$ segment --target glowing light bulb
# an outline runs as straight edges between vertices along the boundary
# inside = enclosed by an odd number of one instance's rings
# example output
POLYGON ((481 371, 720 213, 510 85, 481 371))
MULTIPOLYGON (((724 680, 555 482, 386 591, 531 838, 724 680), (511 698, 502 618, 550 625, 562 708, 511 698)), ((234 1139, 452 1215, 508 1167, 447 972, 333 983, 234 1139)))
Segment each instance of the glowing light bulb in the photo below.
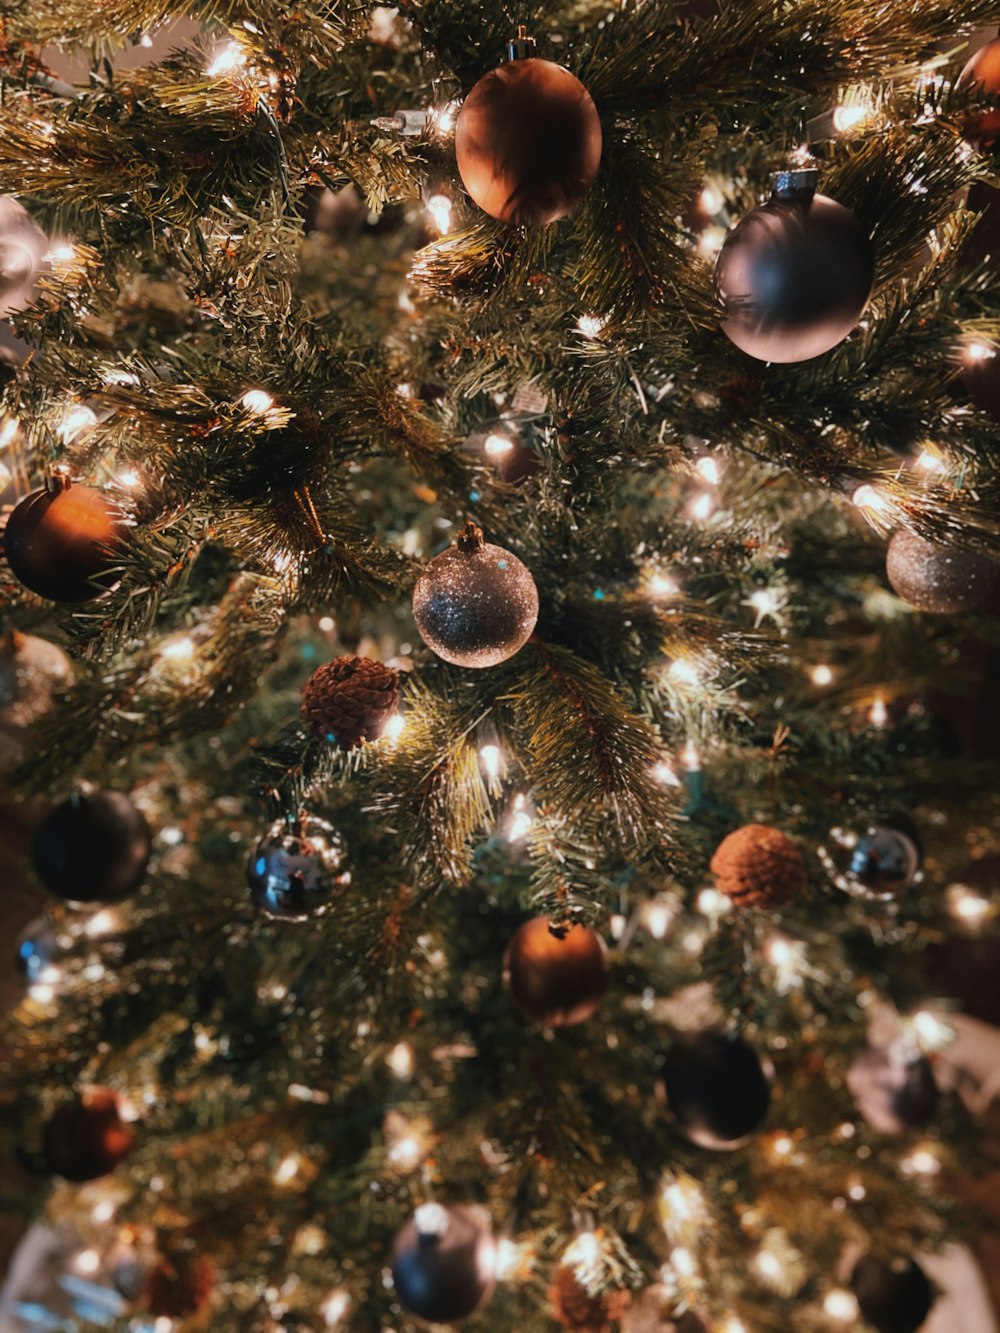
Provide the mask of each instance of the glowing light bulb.
POLYGON ((166 660, 179 663, 192 661, 195 653, 195 645, 193 639, 187 636, 180 636, 167 641, 160 651, 160 657, 166 660))
POLYGON ((140 474, 136 471, 132 469, 127 469, 116 474, 116 479, 118 484, 127 489, 132 489, 136 487, 140 484, 141 480, 140 474))
POLYGON ((772 1142, 771 1150, 774 1155, 780 1159, 790 1157, 794 1148, 794 1141, 787 1135, 781 1135, 772 1142))
POLYGON ((690 687, 697 686, 700 682, 700 675, 697 665, 688 659, 680 658, 672 663, 667 672, 669 679, 678 684, 690 687))
POLYGON ((75 1257, 73 1263, 74 1268, 79 1272, 86 1275, 92 1275, 100 1269, 100 1255, 96 1249, 86 1249, 79 1252, 75 1257))
POLYGON ((698 251, 706 257, 710 257, 717 254, 721 249, 727 237, 727 231, 723 226, 710 225, 701 232, 697 244, 698 251))
POLYGON ((118 922, 116 914, 110 909, 103 909, 88 918, 83 930, 89 937, 94 938, 110 933, 116 929, 118 922))
POLYGON ((677 582, 668 575, 661 572, 655 572, 650 575, 646 584, 647 593, 654 599, 666 599, 675 597, 680 595, 681 589, 677 582))
POLYGON ((916 460, 915 466, 928 473, 944 473, 948 471, 947 463, 937 454, 925 448, 916 460))
POLYGON ((350 1306, 350 1300, 347 1292, 342 1289, 333 1289, 325 1298, 320 1308, 320 1313, 327 1327, 334 1327, 340 1323, 350 1306))
POLYGON ((5 449, 10 445, 17 435, 19 428, 19 423, 17 419, 13 417, 7 417, 0 428, 0 449, 5 449))
POLYGON ((754 591, 747 600, 749 605, 756 613, 755 625, 759 626, 766 617, 773 617, 780 609, 780 600, 773 590, 762 588, 754 591))
POLYGON ((863 102, 856 102, 851 104, 841 105, 834 110, 833 117, 834 127, 838 133, 844 133, 859 126, 869 119, 872 113, 871 105, 863 102))
POLYGON ((718 461, 713 456, 702 456, 695 464, 695 471, 708 483, 715 486, 719 484, 721 477, 718 461))
POLYGON ((445 1234, 450 1224, 450 1220, 447 1210, 439 1204, 431 1202, 419 1206, 414 1213, 414 1220, 419 1234, 428 1236, 445 1234))
POLYGON ((413 1170, 420 1162, 424 1153, 417 1139, 413 1137, 403 1137, 393 1144, 388 1153, 388 1159, 394 1165, 404 1170, 413 1170))
POLYGON ((432 111, 432 121, 434 129, 441 135, 449 135, 454 128, 457 116, 461 103, 457 101, 451 101, 441 108, 432 111))
POLYGON ((110 1221, 114 1214, 115 1206, 111 1200, 105 1200, 96 1204, 93 1209, 91 1215, 94 1222, 103 1223, 110 1221))
POLYGON ((602 1247, 600 1239, 594 1231, 582 1231, 576 1235, 567 1247, 562 1257, 561 1264, 572 1268, 580 1281, 585 1283, 596 1275, 602 1253, 602 1247))
POLYGON ((664 938, 674 917, 674 912, 668 903, 656 901, 652 901, 645 906, 645 923, 650 934, 655 940, 664 938))
POLYGON ((73 442, 97 424, 97 416, 89 406, 77 402, 68 408, 58 428, 58 434, 61 441, 68 444, 73 442))
POLYGON ((694 1257, 686 1247, 675 1247, 670 1253, 670 1263, 677 1275, 685 1279, 693 1277, 696 1271, 696 1265, 694 1257))
POLYGON ((62 243, 49 250, 44 257, 45 261, 58 266, 64 266, 73 263, 76 258, 76 251, 74 245, 67 243, 62 243))
POLYGON ((857 1301, 852 1293, 843 1289, 835 1289, 828 1292, 824 1298, 823 1305, 825 1313, 834 1319, 847 1323, 855 1321, 858 1317, 859 1311, 857 1301))
POLYGON ((975 890, 961 884, 952 884, 947 891, 947 898, 950 911, 956 919, 973 926, 981 924, 993 916, 995 912, 994 904, 975 890))
POLYGON ((930 1148, 922 1147, 915 1150, 901 1160, 900 1167, 906 1173, 927 1176, 938 1175, 942 1169, 941 1161, 930 1148))
POLYGON ((666 786, 676 787, 680 787, 682 784, 676 773, 669 763, 662 760, 654 765, 651 771, 654 780, 666 786))
POLYGON ((391 1072, 397 1077, 403 1079, 408 1079, 412 1076, 414 1068, 414 1058, 410 1048, 405 1042, 401 1042, 392 1048, 387 1057, 386 1062, 391 1072))
POLYGON ((909 1020, 921 1048, 925 1051, 934 1051, 944 1049, 954 1040, 955 1035, 954 1030, 933 1013, 926 1010, 919 1010, 909 1020))
POLYGON ((605 327, 606 320, 599 316, 586 314, 579 317, 576 327, 578 332, 585 338, 594 339, 598 337, 605 327))
POLYGON ((490 458, 500 458, 511 452, 514 447, 514 442, 507 436, 497 433, 492 433, 485 438, 484 451, 490 458))
POLYGON ((508 834, 508 841, 515 842, 522 840, 528 833, 534 825, 534 819, 531 813, 526 807, 526 797, 519 793, 514 800, 513 812, 509 823, 508 834))
POLYGON ((868 714, 869 723, 874 727, 879 728, 885 727, 888 721, 888 709, 885 701, 881 696, 877 696, 870 707, 868 714))
POLYGON ((690 503, 688 511, 691 517, 700 521, 704 521, 711 517, 717 507, 716 498, 709 492, 702 492, 690 503))
POLYGON ((830 685, 834 682, 835 676, 834 672, 830 666, 826 664, 819 664, 809 669, 809 674, 811 682, 818 687, 825 687, 830 685))
POLYGON ((700 891, 696 900, 696 906, 698 911, 711 919, 722 915, 728 910, 730 901, 726 895, 714 888, 709 887, 700 891))
POLYGON ((274 1182, 280 1185, 288 1184, 295 1179, 299 1172, 302 1164, 301 1159, 297 1154, 288 1154, 278 1165, 274 1173, 274 1182))
POLYGON ((427 211, 430 215, 435 227, 439 233, 444 234, 450 230, 452 215, 452 201, 448 196, 439 193, 429 197, 426 204, 427 211))
POLYGON ((479 748, 479 758, 487 775, 491 778, 496 778, 500 772, 501 760, 500 746, 493 744, 485 744, 479 748))
POLYGON ((998 351, 993 345, 977 341, 973 341, 966 344, 963 351, 963 356, 966 361, 973 363, 979 363, 994 358, 998 351))
POLYGON ((723 196, 719 190, 713 186, 707 184, 702 190, 699 196, 699 206, 706 213, 714 216, 722 210, 725 201, 723 196))
POLYGON ((875 485, 865 483, 856 488, 851 497, 852 501, 857 507, 870 514, 883 514, 891 507, 887 498, 875 485))
POLYGON ((784 1273, 783 1265, 776 1255, 767 1250, 761 1250, 755 1257, 755 1264, 762 1275, 769 1280, 775 1281, 781 1278, 784 1273))
POLYGON ((240 401, 245 408, 250 412, 257 415, 264 415, 274 404, 274 399, 270 394, 261 389, 250 389, 244 393, 240 401))
POLYGON ((383 734, 392 745, 399 741, 406 724, 404 715, 398 712, 393 714, 387 721, 383 734))
POLYGON ((701 758, 697 747, 694 742, 689 740, 684 745, 681 750, 680 755, 682 766, 686 772, 699 772, 701 769, 701 758))
POLYGON ((219 77, 236 71, 244 66, 247 60, 247 54, 234 42, 230 42, 219 50, 205 71, 208 77, 219 77))

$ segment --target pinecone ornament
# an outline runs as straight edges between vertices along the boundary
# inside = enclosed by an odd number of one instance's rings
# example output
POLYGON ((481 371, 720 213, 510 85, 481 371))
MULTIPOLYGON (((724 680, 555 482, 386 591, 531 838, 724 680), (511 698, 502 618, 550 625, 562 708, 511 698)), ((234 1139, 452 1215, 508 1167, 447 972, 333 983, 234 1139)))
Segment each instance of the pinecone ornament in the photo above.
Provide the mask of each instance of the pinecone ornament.
POLYGON ((779 830, 760 824, 749 824, 728 835, 718 847, 711 861, 711 869, 716 878, 717 887, 737 905, 767 909, 778 907, 792 899, 803 889, 805 882, 805 868, 802 855, 792 840, 779 830))
POLYGON ((631 1292, 626 1289, 612 1289, 592 1297, 569 1265, 559 1265, 548 1293, 556 1322, 565 1328, 581 1333, 610 1333, 618 1324, 631 1302, 631 1292))
POLYGON ((342 656, 316 669, 304 685, 301 697, 301 717, 307 728, 317 738, 324 739, 345 750, 353 749, 364 741, 374 741, 381 736, 398 703, 398 674, 378 661, 354 656, 342 656))

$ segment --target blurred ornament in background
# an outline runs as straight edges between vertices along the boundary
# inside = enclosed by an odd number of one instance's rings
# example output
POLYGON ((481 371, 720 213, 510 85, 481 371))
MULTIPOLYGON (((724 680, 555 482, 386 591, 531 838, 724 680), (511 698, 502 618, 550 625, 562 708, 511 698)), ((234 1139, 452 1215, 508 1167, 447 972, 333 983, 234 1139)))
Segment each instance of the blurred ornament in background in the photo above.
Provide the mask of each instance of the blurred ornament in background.
POLYGON ((877 1333, 917 1333, 930 1312, 934 1301, 934 1293, 924 1272, 914 1260, 900 1257, 889 1261, 874 1254, 867 1254, 857 1261, 851 1274, 850 1285, 857 1299, 862 1316, 877 1333))
POLYGON ((540 915, 522 925, 508 944, 503 961, 503 979, 514 1004, 524 1016, 552 1027, 572 1026, 586 1020, 596 1012, 607 988, 609 967, 606 948, 599 934, 580 922, 561 928, 540 915))
POLYGON ((676 1315, 670 1313, 678 1303, 676 1291, 672 1292, 664 1285, 654 1284, 636 1295, 621 1319, 621 1333, 708 1333, 706 1325, 696 1313, 690 1310, 676 1315))
POLYGON ((771 1099, 770 1079, 758 1054, 743 1037, 729 1035, 715 1027, 691 1032, 675 1033, 665 1059, 663 1077, 668 1104, 680 1131, 692 1142, 707 1149, 727 1150, 739 1147, 765 1120, 771 1099))
POLYGON ((735 905, 769 910, 780 906, 800 895, 805 886, 805 864, 801 853, 792 839, 779 830, 760 824, 748 824, 729 834, 716 849, 710 864, 718 889, 729 897, 735 905))
MULTIPOLYGON (((982 100, 995 99, 1000 93, 1000 37, 994 37, 970 57, 956 81, 956 91, 982 100)), ((995 145, 1000 134, 1000 107, 978 111, 971 111, 963 115, 963 130, 965 139, 975 148, 983 152, 989 152, 995 145)))
POLYGON ((932 1066, 927 1057, 912 1051, 897 1050, 891 1048, 862 1050, 853 1060, 847 1075, 847 1084, 862 1116, 873 1129, 885 1134, 897 1134, 927 1125, 933 1118, 939 1102, 939 1093, 932 1066))
POLYGON ((30 985, 43 980, 45 972, 54 966, 62 951, 59 944, 57 935, 51 923, 46 917, 42 916, 30 922, 19 937, 16 948, 17 964, 30 985))
MULTIPOLYGON (((963 345, 960 355, 962 367, 962 382, 973 405, 988 413, 995 420, 1000 420, 1000 353, 994 344, 976 340, 963 345)), ((981 218, 970 239, 975 240, 985 219, 981 218)), ((993 256, 987 255, 980 262, 988 262, 993 256)), ((1000 258, 1000 245, 996 252, 1000 258)))
POLYGON ((540 226, 565 218, 581 200, 595 180, 601 160, 602 130, 596 107, 586 88, 568 69, 534 56, 535 43, 522 26, 509 46, 507 61, 481 78, 468 95, 456 120, 455 139, 457 165, 464 185, 475 202, 488 214, 510 224, 540 226))
POLYGON ((887 547, 886 570, 889 583, 897 595, 916 609, 936 614, 955 614, 975 609, 991 596, 1000 583, 1000 564, 981 552, 931 542, 906 528, 900 528, 892 536, 887 547))
POLYGON ((453 1323, 468 1317, 490 1298, 495 1282, 496 1256, 495 1242, 488 1219, 482 1210, 459 1205, 429 1203, 417 1208, 413 1216, 396 1235, 392 1258, 392 1278, 399 1300, 408 1312, 431 1323, 453 1323))
POLYGON ((29 590, 42 597, 61 603, 78 603, 97 598, 110 590, 98 581, 113 571, 128 530, 124 511, 99 489, 73 483, 66 467, 52 468, 44 487, 23 498, 9 515, 3 535, 3 550, 13 575, 29 590))
POLYGON ((152 849, 151 833, 143 814, 125 794, 117 791, 96 791, 90 794, 75 794, 52 810, 37 829, 32 848, 32 861, 38 876, 49 891, 70 902, 84 904, 122 901, 137 889, 145 876, 152 849))
POLYGON ((192 1243, 189 1247, 178 1243, 167 1246, 147 1273, 141 1303, 144 1309, 155 1318, 188 1319, 205 1311, 210 1303, 216 1282, 215 1267, 209 1258, 197 1251, 192 1243))
POLYGON ((859 897, 887 900, 897 897, 908 889, 917 881, 922 865, 922 855, 916 830, 902 815, 895 815, 893 824, 873 825, 860 834, 851 829, 837 827, 830 830, 829 845, 820 849, 819 854, 837 887, 859 897))
POLYGON ((33 298, 35 284, 48 244, 46 235, 27 210, 13 196, 3 195, 0 199, 0 316, 5 316, 29 304, 33 298))
POLYGON ((419 631, 427 646, 446 661, 462 667, 481 669, 496 665, 515 655, 533 633, 539 610, 537 588, 530 572, 520 560, 508 550, 485 541, 481 529, 469 521, 458 536, 456 544, 433 559, 418 579, 413 594, 413 613, 419 631))
POLYGON ((771 200, 750 213, 729 233, 718 257, 715 273, 716 296, 722 312, 722 330, 744 352, 765 362, 790 363, 805 361, 829 351, 853 331, 868 305, 874 282, 875 260, 873 244, 858 218, 843 205, 817 192, 818 172, 805 168, 778 172, 771 200))
POLYGON ((48 712, 57 694, 69 687, 73 676, 73 667, 70 658, 57 645, 38 637, 11 630, 0 636, 0 774, 15 767, 23 756, 23 732, 48 712))
POLYGON ((135 1132, 122 1116, 123 1101, 113 1090, 105 1087, 92 1087, 83 1090, 72 1100, 57 1108, 46 1124, 43 1136, 43 1156, 49 1171, 69 1181, 80 1182, 94 1180, 115 1170, 128 1156, 135 1144, 135 1132))
POLYGON ((375 741, 382 735, 397 706, 399 697, 399 674, 378 661, 368 658, 345 655, 317 668, 302 687, 300 712, 303 722, 314 737, 325 740, 344 750, 353 749, 365 741, 375 741))
POLYGON ((617 1327, 631 1304, 633 1294, 626 1288, 611 1288, 592 1295, 571 1264, 562 1263, 557 1266, 548 1293, 555 1320, 562 1327, 582 1333, 599 1333, 617 1327))
POLYGON ((345 857, 345 847, 340 837, 328 823, 312 816, 304 816, 296 828, 283 819, 275 822, 266 835, 258 840, 247 859, 246 876, 252 902, 266 917, 280 920, 302 922, 322 916, 332 904, 338 889, 350 882, 350 874, 342 869, 345 857))
POLYGON ((306 186, 303 197, 304 228, 307 234, 320 233, 334 239, 341 240, 356 232, 361 230, 368 216, 368 209, 364 198, 352 183, 348 183, 336 191, 319 184, 306 186))

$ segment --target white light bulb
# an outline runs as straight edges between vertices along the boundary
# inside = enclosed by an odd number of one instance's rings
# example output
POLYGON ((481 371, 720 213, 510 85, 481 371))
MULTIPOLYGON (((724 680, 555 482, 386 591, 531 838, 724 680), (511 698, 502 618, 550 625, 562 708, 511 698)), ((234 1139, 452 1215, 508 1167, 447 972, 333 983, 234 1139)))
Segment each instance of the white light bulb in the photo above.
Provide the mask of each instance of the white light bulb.
POLYGON ((73 1265, 78 1272, 88 1275, 96 1273, 100 1267, 100 1255, 95 1249, 86 1249, 79 1252, 74 1258, 73 1265))
POLYGON ((499 746, 494 744, 485 744, 479 748, 479 757, 487 775, 492 778, 497 777, 500 771, 501 753, 499 746))
POLYGON ((579 333, 586 338, 591 339, 597 338, 603 330, 606 321, 600 316, 584 314, 578 319, 576 327, 579 333))
POLYGON ((413 1055, 409 1046, 404 1042, 400 1042, 389 1052, 386 1062, 392 1073, 398 1078, 407 1079, 412 1076, 414 1067, 413 1055))
POLYGON ((497 433, 492 433, 485 438, 484 451, 490 458, 500 458, 512 451, 515 443, 507 436, 497 433))
POLYGON ((834 672, 830 666, 825 664, 819 664, 809 669, 810 678, 813 684, 819 687, 825 687, 831 685, 835 678, 834 672))
POLYGON ((274 399, 270 394, 261 389, 250 389, 244 393, 241 399, 241 403, 249 412, 259 415, 265 414, 274 404, 274 399))
POLYGON ((825 1313, 831 1317, 843 1322, 851 1322, 857 1319, 859 1311, 856 1299, 852 1293, 842 1289, 834 1289, 827 1293, 824 1299, 823 1306, 825 1313))
POLYGON ((396 712, 390 717, 387 722, 383 733, 391 744, 395 744, 400 738, 405 727, 405 718, 403 714, 396 712))
POLYGON ((295 1154, 288 1154, 279 1164, 274 1173, 274 1181, 280 1185, 290 1183, 298 1175, 302 1160, 295 1154))
POLYGON ((340 1289, 335 1289, 328 1294, 320 1308, 320 1313, 327 1327, 335 1327, 342 1319, 349 1307, 350 1303, 348 1294, 340 1289))
POLYGON ((58 435, 62 442, 68 444, 73 442, 97 424, 97 416, 87 404, 77 403, 69 407, 65 413, 58 429, 58 435))
POLYGON ((696 664, 687 659, 678 659, 671 664, 668 673, 669 678, 675 683, 691 687, 696 686, 700 683, 700 675, 696 664))
POLYGON ((670 1260, 672 1267, 681 1278, 690 1279, 696 1271, 696 1266, 694 1258, 690 1251, 683 1247, 677 1247, 671 1251, 670 1260))
POLYGON ((230 42, 219 51, 206 69, 207 77, 216 77, 231 73, 245 65, 247 58, 246 53, 234 42, 230 42))
POLYGON ((709 492, 701 492, 691 503, 689 507, 690 517, 700 521, 705 521, 715 512, 717 505, 715 497, 709 492))
POLYGON ((650 575, 646 586, 649 595, 654 598, 670 598, 680 595, 681 589, 675 580, 668 575, 660 572, 655 572, 650 575))
POLYGON ((438 232, 444 234, 450 230, 452 213, 452 200, 443 194, 435 194, 428 199, 426 204, 427 210, 438 232))
POLYGON ((664 761, 660 761, 652 767, 652 775, 654 780, 666 786, 677 787, 681 787, 681 782, 671 765, 664 761))
POLYGON ((877 728, 882 728, 886 726, 888 719, 888 709, 885 701, 881 696, 877 696, 870 707, 868 715, 868 719, 871 725, 877 728))
POLYGON ((889 508, 889 502, 887 498, 876 486, 866 483, 856 488, 851 497, 853 503, 859 508, 873 514, 885 513, 889 508))
POLYGON ((719 465, 716 459, 711 456, 702 456, 695 464, 695 470, 706 482, 712 485, 718 485, 721 477, 719 465))

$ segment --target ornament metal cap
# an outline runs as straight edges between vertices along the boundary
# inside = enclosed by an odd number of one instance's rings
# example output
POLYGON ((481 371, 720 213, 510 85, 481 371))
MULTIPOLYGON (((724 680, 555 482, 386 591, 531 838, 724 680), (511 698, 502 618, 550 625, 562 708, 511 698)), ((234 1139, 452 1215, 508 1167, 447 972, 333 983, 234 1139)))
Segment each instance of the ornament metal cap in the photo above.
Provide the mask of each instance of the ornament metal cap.
POLYGON ((50 494, 55 495, 68 490, 73 485, 73 481, 70 469, 64 464, 58 464, 53 466, 47 471, 44 484, 45 490, 50 494))
POLYGON ((530 58, 535 56, 537 48, 537 43, 534 37, 530 36, 526 25, 518 24, 517 35, 509 40, 507 50, 507 61, 530 58))
POLYGON ((774 173, 772 184, 773 197, 781 200, 806 202, 812 199, 816 192, 821 174, 815 166, 794 164, 774 173))
POLYGON ((468 520, 456 539, 456 547, 465 554, 474 554, 485 545, 485 538, 482 529, 471 520, 468 520))

